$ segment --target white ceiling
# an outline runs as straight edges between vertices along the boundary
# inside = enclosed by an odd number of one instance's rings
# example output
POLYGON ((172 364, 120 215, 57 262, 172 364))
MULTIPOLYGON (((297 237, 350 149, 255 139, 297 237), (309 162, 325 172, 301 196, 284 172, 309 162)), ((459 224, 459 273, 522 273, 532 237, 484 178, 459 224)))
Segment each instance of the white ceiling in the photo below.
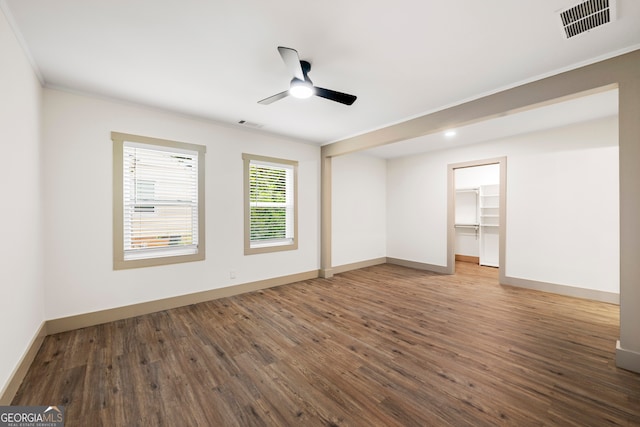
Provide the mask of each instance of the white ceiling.
POLYGON ((261 130, 319 144, 324 144, 396 123, 548 75, 640 48, 640 0, 617 0, 617 20, 568 40, 562 34, 558 11, 577 4, 580 0, 463 0, 453 1, 398 0, 391 2, 365 0, 310 2, 287 0, 0 0, 0 4, 46 86, 96 94, 228 123, 244 120, 262 125, 261 130), (290 78, 276 48, 280 45, 294 48, 313 65, 309 76, 320 86, 357 95, 355 105, 347 106, 316 97, 306 100, 287 98, 267 106, 257 104, 258 100, 287 89, 290 78))

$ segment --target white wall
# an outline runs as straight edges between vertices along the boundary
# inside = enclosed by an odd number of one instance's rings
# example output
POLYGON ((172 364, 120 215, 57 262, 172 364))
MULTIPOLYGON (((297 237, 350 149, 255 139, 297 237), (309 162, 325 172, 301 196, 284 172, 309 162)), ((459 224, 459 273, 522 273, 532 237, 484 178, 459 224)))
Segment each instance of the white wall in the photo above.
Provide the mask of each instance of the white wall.
POLYGON ((483 185, 488 185, 499 184, 499 164, 491 164, 489 165, 461 168, 454 170, 455 178, 455 189, 474 188, 478 188, 483 185))
POLYGON ((282 138, 265 136, 255 132, 109 100, 46 89, 44 93, 44 132, 45 232, 46 317, 50 319, 84 313, 270 278, 319 269, 319 147, 282 138), (112 269, 112 150, 111 131, 121 132, 206 145, 206 261, 117 271, 112 269), (246 256, 243 252, 243 152, 299 161, 299 250, 246 256), (230 279, 230 271, 236 272, 236 279, 230 279))
POLYGON ((339 266, 378 258, 386 256, 386 161, 366 154, 350 154, 332 158, 332 266, 339 266))
POLYGON ((617 117, 604 119, 497 141, 391 160, 387 163, 388 235, 387 256, 441 266, 446 265, 447 193, 447 164, 507 156, 507 211, 506 276, 610 292, 619 292, 619 209, 617 117))
POLYGON ((0 341, 0 390, 4 389, 10 377, 44 320, 44 296, 42 266, 42 218, 40 161, 41 147, 40 142, 42 89, 32 69, 1 10, 0 12, 0 151, 0 191, 3 201, 0 210, 0 221, 4 243, 0 245, 0 321, 1 328, 0 341))

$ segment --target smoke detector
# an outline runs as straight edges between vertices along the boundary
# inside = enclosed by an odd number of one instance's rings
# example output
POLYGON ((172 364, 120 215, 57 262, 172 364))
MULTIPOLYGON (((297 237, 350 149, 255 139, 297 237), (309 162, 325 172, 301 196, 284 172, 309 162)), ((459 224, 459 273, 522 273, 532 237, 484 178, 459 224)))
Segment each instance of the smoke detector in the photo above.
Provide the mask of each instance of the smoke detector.
POLYGON ((263 127, 265 125, 257 123, 245 120, 239 120, 238 123, 239 124, 243 126, 252 128, 259 129, 263 127))
POLYGON ((560 11, 560 16, 565 37, 568 39, 614 21, 616 18, 616 0, 588 0, 571 7, 560 11))

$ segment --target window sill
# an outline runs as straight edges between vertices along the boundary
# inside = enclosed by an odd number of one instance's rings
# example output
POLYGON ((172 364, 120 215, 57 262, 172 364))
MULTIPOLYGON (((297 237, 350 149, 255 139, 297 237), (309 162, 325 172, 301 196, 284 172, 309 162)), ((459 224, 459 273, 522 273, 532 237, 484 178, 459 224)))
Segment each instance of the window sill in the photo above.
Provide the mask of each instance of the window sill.
POLYGON ((277 252, 284 251, 297 250, 298 248, 297 241, 295 240, 290 243, 284 243, 280 242, 274 243, 267 243, 255 244, 252 246, 245 246, 244 253, 245 255, 249 255, 265 253, 277 252))

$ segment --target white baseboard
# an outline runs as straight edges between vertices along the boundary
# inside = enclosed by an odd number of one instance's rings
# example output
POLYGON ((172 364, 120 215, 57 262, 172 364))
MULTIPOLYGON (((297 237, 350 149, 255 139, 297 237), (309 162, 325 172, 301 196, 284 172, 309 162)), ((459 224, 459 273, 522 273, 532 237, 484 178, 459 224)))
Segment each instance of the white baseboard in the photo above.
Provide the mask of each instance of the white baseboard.
POLYGON ((379 257, 381 258, 376 258, 368 260, 337 266, 332 267, 332 274, 337 274, 349 271, 368 267, 376 265, 383 264, 387 262, 387 257, 379 257))
MULTIPOLYGON (((574 297, 619 305, 620 301, 620 297, 619 293, 609 292, 577 287, 538 281, 507 276, 501 280, 501 284, 563 295, 574 297)), ((445 266, 441 266, 407 260, 387 257, 386 262, 392 264, 423 270, 431 271, 441 274, 450 274, 449 269, 445 266)))
POLYGON ((306 272, 300 273, 215 289, 189 294, 109 309, 60 318, 47 320, 47 330, 48 334, 63 332, 151 313, 212 300, 296 282, 316 278, 319 274, 318 269, 306 272))
POLYGON ((26 349, 22 357, 19 361, 4 387, 0 392, 0 405, 5 406, 10 405, 35 357, 39 350, 44 339, 47 334, 47 327, 46 321, 41 324, 26 349))
POLYGON ((386 259, 387 263, 416 269, 429 271, 434 272, 440 274, 450 274, 449 269, 445 266, 434 265, 420 262, 406 260, 388 257, 386 259))
POLYGON ((541 291, 574 297, 619 305, 620 297, 618 293, 609 292, 583 288, 564 285, 538 281, 505 276, 501 284, 541 291))
POLYGON ((622 348, 619 339, 616 345, 616 365, 621 368, 638 373, 640 373, 640 352, 638 352, 622 348))
POLYGON ((332 278, 334 273, 333 268, 325 268, 319 270, 319 277, 322 278, 328 278, 326 279, 332 278))

